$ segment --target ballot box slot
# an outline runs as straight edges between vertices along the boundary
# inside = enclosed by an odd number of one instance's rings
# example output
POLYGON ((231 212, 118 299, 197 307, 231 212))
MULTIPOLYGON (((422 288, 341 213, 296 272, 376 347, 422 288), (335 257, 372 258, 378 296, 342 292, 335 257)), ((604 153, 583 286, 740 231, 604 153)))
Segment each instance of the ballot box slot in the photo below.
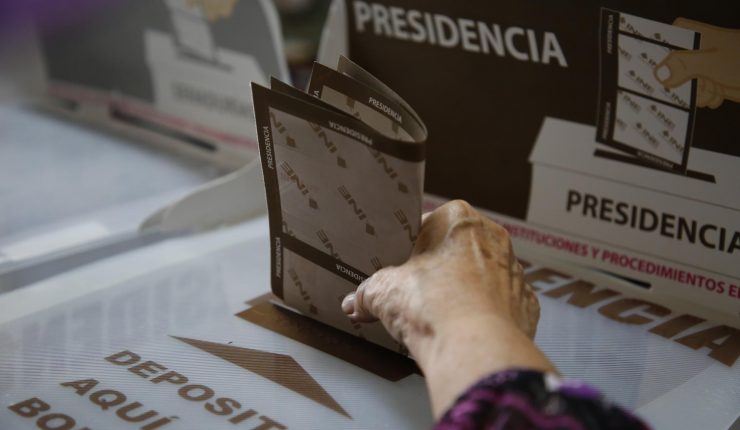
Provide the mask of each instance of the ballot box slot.
POLYGON ((612 272, 595 268, 591 269, 613 278, 628 282, 632 285, 645 289, 651 289, 652 285, 651 283, 646 281, 640 280, 636 278, 629 277, 612 272))

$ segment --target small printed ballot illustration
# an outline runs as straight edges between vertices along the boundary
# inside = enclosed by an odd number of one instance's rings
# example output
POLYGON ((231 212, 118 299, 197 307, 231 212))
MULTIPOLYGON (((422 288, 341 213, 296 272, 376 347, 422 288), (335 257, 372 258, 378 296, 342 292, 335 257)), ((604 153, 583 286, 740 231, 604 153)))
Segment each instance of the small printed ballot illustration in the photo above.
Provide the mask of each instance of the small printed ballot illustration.
POLYGON ((597 140, 652 164, 656 167, 683 173, 687 171, 690 149, 693 136, 694 118, 697 108, 717 109, 724 101, 739 102, 740 95, 740 31, 721 28, 679 17, 670 25, 607 9, 602 9, 601 26, 601 76, 599 118, 597 140))
POLYGON ((700 36, 697 32, 610 10, 602 9, 602 20, 600 120, 597 138, 600 142, 614 147, 665 169, 685 171, 692 137, 693 117, 696 106, 696 82, 693 78, 673 87, 664 86, 654 71, 674 51, 699 49, 700 36))
POLYGON ((260 152, 267 194, 272 253, 272 290, 286 305, 303 314, 396 351, 404 352, 379 324, 353 324, 341 312, 341 300, 369 275, 385 266, 400 264, 408 258, 419 231, 423 188, 425 127, 400 98, 346 58, 342 58, 337 71, 318 64, 314 66, 308 94, 273 79, 270 90, 253 83, 254 106, 260 144, 260 152))

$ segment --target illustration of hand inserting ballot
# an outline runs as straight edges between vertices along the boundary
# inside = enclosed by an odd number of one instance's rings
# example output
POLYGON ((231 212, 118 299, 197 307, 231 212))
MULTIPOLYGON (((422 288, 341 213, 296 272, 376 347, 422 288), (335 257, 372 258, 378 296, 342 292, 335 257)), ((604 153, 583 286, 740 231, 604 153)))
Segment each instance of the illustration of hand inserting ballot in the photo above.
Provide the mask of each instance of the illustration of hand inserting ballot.
POLYGON ((673 51, 662 61, 656 66, 654 71, 656 79, 667 88, 677 88, 692 79, 697 79, 696 106, 716 109, 726 100, 740 103, 740 30, 727 29, 683 18, 679 18, 674 21, 673 26, 684 28, 701 34, 700 50, 681 50, 673 51))
POLYGON ((689 154, 693 139, 696 109, 704 107, 716 109, 726 100, 740 102, 740 30, 727 29, 683 18, 679 18, 669 24, 604 8, 601 13, 600 85, 599 120, 596 140, 619 151, 642 165, 710 180, 710 175, 688 170, 689 154))

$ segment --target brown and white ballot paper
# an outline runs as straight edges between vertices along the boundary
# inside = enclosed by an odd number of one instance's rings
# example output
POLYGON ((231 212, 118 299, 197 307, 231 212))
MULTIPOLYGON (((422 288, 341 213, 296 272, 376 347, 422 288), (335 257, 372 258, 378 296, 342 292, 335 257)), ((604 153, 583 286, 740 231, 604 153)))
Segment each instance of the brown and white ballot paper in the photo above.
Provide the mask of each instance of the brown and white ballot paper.
POLYGON ((380 268, 404 262, 409 256, 420 227, 424 171, 426 128, 415 112, 395 93, 357 65, 342 56, 335 70, 319 64, 314 64, 308 94, 272 78, 270 89, 252 83, 252 88, 261 159, 267 195, 271 245, 271 290, 287 306, 317 320, 394 350, 401 351, 402 347, 391 338, 379 323, 363 324, 352 323, 341 311, 341 300, 366 278, 380 268))

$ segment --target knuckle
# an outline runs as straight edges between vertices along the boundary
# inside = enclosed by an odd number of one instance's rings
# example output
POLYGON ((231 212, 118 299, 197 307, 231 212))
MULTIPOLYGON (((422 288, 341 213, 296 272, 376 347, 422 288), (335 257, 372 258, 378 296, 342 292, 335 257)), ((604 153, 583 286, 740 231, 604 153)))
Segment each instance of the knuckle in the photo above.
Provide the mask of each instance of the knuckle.
POLYGON ((455 216, 468 216, 472 214, 476 213, 475 209, 466 201, 458 199, 457 200, 453 200, 447 203, 441 207, 448 213, 455 216))
POLYGON ((496 239, 505 241, 510 243, 510 235, 507 229, 492 219, 486 216, 482 216, 485 220, 485 227, 496 239))
POLYGON ((497 223, 489 218, 488 218, 488 226, 491 231, 499 238, 507 242, 511 242, 510 235, 508 231, 501 225, 497 223))
POLYGON ((535 323, 538 321, 540 316, 541 310, 538 300, 536 298, 531 302, 530 309, 531 307, 531 312, 533 316, 535 323))
POLYGON ((360 284, 358 291, 362 290, 363 295, 367 298, 371 298, 390 288, 393 284, 392 280, 397 269, 396 267, 392 267, 388 266, 379 270, 373 274, 360 284))
MULTIPOLYGON (((517 261, 515 265, 514 266, 513 272, 514 276, 518 279, 523 279, 523 268, 521 264, 517 261)), ((524 282, 524 287, 527 292, 531 291, 531 287, 528 283, 524 282)))

